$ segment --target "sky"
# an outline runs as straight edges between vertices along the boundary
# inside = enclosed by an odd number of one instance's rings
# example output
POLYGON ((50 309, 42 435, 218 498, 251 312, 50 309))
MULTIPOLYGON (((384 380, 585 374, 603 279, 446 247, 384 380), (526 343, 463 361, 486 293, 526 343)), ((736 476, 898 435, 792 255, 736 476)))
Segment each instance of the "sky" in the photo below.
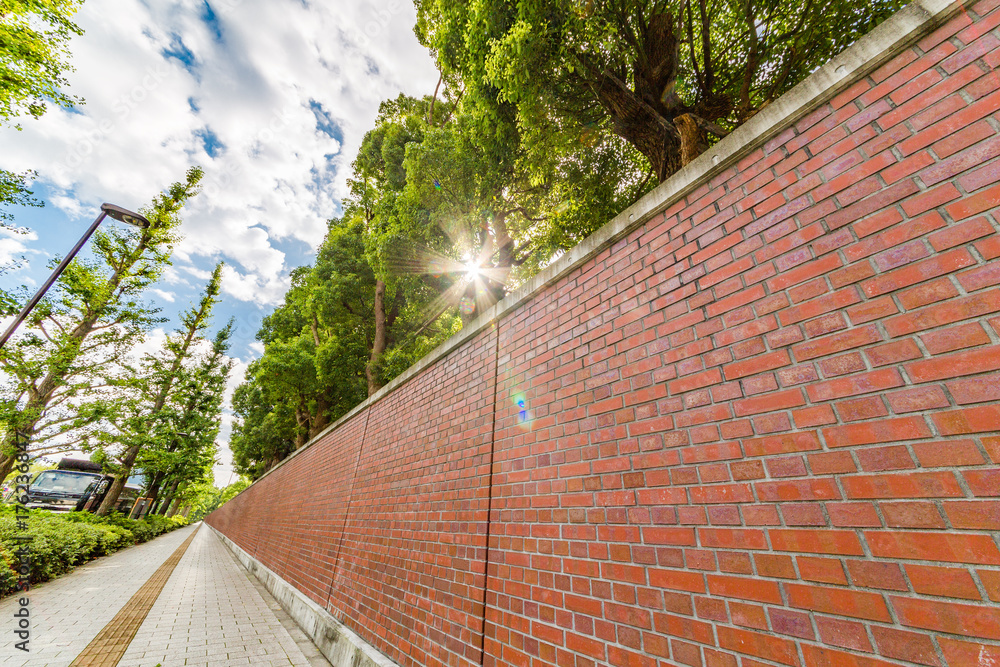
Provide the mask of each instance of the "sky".
MULTIPOLYGON (((416 96, 432 94, 438 77, 430 56, 414 37, 415 10, 410 0, 335 1, 285 0, 86 0, 75 20, 86 33, 69 44, 74 68, 65 91, 86 101, 72 110, 51 109, 40 120, 22 119, 22 131, 0 127, 0 168, 16 172, 36 170, 35 195, 45 202, 44 208, 14 208, 15 223, 31 230, 25 237, 0 233, 0 265, 14 257, 27 257, 26 267, 0 276, 0 287, 39 286, 48 274, 48 261, 66 253, 99 212, 102 201, 137 210, 195 165, 205 169, 202 191, 183 211, 182 240, 176 247, 171 268, 149 297, 172 320, 149 336, 143 347, 152 350, 178 323, 177 315, 197 300, 214 264, 224 260, 223 294, 215 316, 216 327, 235 317, 236 326, 231 354, 236 363, 229 391, 242 379, 246 365, 264 350, 254 337, 264 316, 283 300, 292 268, 311 263, 329 218, 338 214, 353 160, 364 135, 373 126, 379 103, 402 92, 416 96)), ((223 424, 215 483, 223 485, 234 479, 227 444, 232 418, 227 409, 223 424)))

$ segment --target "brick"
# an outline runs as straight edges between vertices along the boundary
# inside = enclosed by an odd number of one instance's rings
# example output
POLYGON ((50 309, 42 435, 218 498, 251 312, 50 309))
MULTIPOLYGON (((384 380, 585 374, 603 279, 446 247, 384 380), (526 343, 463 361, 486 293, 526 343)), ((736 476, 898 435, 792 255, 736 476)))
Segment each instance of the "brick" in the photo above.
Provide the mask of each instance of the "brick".
POLYGON ((799 388, 785 391, 766 394, 760 397, 733 401, 733 409, 736 416, 744 416, 777 410, 781 410, 800 406, 806 403, 799 388))
POLYGON ((975 606, 948 602, 906 598, 891 596, 890 600, 902 625, 969 637, 978 637, 995 640, 1000 639, 1000 608, 975 606))
POLYGON ((798 556, 796 560, 802 578, 807 581, 840 585, 847 585, 847 579, 842 562, 836 559, 814 557, 808 556, 798 556))
POLYGON ((890 663, 882 660, 853 653, 848 653, 827 647, 802 644, 802 650, 805 661, 805 667, 897 667, 896 663, 890 663))
POLYGON ((946 412, 937 413, 930 417, 941 435, 958 435, 968 433, 984 433, 1000 431, 1000 406, 994 405, 987 405, 946 412))
POLYGON ((950 501, 943 503, 945 512, 953 527, 960 530, 986 530, 995 531, 1000 530, 1000 501, 984 500, 970 500, 968 501, 950 501))
POLYGON ((830 523, 841 528, 882 526, 882 522, 875 511, 875 507, 870 503, 828 503, 826 509, 830 516, 830 523))
POLYGON ((834 334, 796 345, 792 348, 796 361, 804 361, 881 341, 882 337, 875 325, 869 325, 851 329, 847 331, 834 334))
POLYGON ((943 217, 937 212, 931 212, 909 221, 904 224, 899 224, 883 231, 874 236, 870 236, 844 250, 845 256, 851 261, 855 261, 882 251, 900 246, 907 242, 921 237, 935 230, 946 227, 946 223, 943 217))
POLYGON ((959 221, 992 209, 1000 205, 1000 184, 966 197, 965 198, 946 207, 946 211, 954 220, 959 221))
POLYGON ((885 419, 877 422, 854 424, 827 428, 823 429, 823 434, 829 447, 839 447, 918 439, 930 437, 931 433, 924 420, 917 417, 899 417, 901 418, 885 419))
POLYGON ((920 349, 912 339, 906 339, 899 341, 867 349, 865 353, 874 367, 883 366, 891 364, 897 364, 904 361, 921 358, 923 354, 920 349))
POLYGON ((989 287, 1000 284, 1000 263, 993 263, 982 266, 973 268, 959 274, 958 279, 963 288, 968 292, 974 292, 989 287))
POLYGON ((867 592, 790 583, 785 583, 789 606, 795 608, 887 623, 891 622, 889 612, 881 595, 867 592))
POLYGON ((911 469, 916 467, 906 447, 901 445, 893 445, 891 446, 870 448, 857 450, 856 455, 863 471, 867 472, 893 470, 911 469))
POLYGON ((785 529, 772 528, 768 531, 773 549, 778 551, 816 553, 836 555, 863 555, 863 550, 859 541, 854 532, 837 530, 785 529))
POLYGON ((985 218, 980 217, 945 229, 930 235, 928 240, 933 248, 939 252, 946 250, 995 233, 994 229, 985 218))
POLYGON ((987 462, 982 455, 973 440, 948 440, 938 442, 913 444, 912 447, 922 467, 928 468, 939 467, 953 467, 983 465, 987 462))
POLYGON ((994 602, 1000 602, 1000 571, 979 569, 977 573, 987 594, 988 599, 994 602))
POLYGON ((805 388, 811 402, 819 402, 874 392, 881 392, 904 384, 903 380, 896 368, 887 368, 816 383, 805 388))
POLYGON ((761 501, 818 500, 840 499, 840 493, 832 479, 826 478, 816 478, 803 480, 758 482, 755 487, 761 501))
POLYGON ((855 288, 848 287, 786 309, 779 313, 779 318, 783 326, 787 326, 839 309, 855 304, 861 300, 855 288))
POLYGON ((948 534, 921 532, 878 532, 866 531, 864 535, 874 557, 885 558, 994 565, 1000 565, 1000 552, 991 538, 984 535, 948 534))
POLYGON ((780 638, 739 629, 722 626, 717 627, 719 647, 725 649, 756 656, 787 665, 799 665, 798 653, 794 642, 780 638))
POLYGON ((895 295, 906 310, 914 310, 922 306, 958 296, 958 291, 948 278, 944 277, 899 292, 895 295))
POLYGON ((830 229, 837 229, 848 224, 857 223, 857 221, 869 215, 880 211, 900 200, 920 191, 912 179, 904 179, 860 201, 827 216, 826 221, 830 229))
POLYGON ((846 621, 822 616, 818 616, 816 620, 821 639, 826 644, 866 652, 871 652, 872 648, 864 625, 858 622, 846 621))
POLYGON ((894 503, 882 502, 880 506, 886 525, 891 528, 945 529, 946 525, 939 511, 933 503, 925 502, 898 502, 894 503))
POLYGON ((964 495, 952 472, 928 472, 926 473, 908 473, 845 477, 841 481, 848 499, 943 497, 959 497, 964 495))
POLYGON ((827 405, 819 405, 792 411, 794 422, 798 428, 805 428, 835 423, 836 417, 831 406, 827 405))
POLYGON ((948 399, 941 387, 936 385, 922 386, 891 393, 886 396, 890 406, 895 413, 899 414, 948 407, 949 403, 948 399))
POLYGON ((950 638, 942 637, 938 640, 948 665, 989 665, 1000 664, 1000 647, 983 643, 957 640, 950 638))
MULTIPOLYGON (((858 324, 898 313, 899 309, 889 296, 882 296, 846 309, 853 323, 858 324)), ((902 301, 902 292, 900 295, 902 301)))
POLYGON ((739 577, 707 574, 708 592, 714 595, 745 600, 751 600, 763 603, 782 604, 782 597, 780 589, 777 583, 739 577))
POLYGON ((812 454, 807 456, 810 468, 814 474, 847 473, 856 471, 856 466, 849 452, 843 451, 833 451, 816 454, 812 454))
POLYGON ((1000 346, 991 346, 939 357, 921 361, 915 361, 905 365, 906 372, 913 382, 926 382, 991 371, 1000 369, 1000 346))
POLYGON ((902 203, 902 207, 905 213, 910 217, 915 217, 929 210, 941 206, 946 203, 957 199, 961 196, 957 188, 951 183, 944 184, 930 189, 906 200, 902 203))
POLYGON ((905 565, 907 575, 913 586, 915 592, 923 595, 974 600, 980 600, 979 591, 969 571, 965 569, 951 568, 914 564, 905 565))
POLYGON ((821 444, 815 431, 800 431, 800 432, 749 439, 744 440, 742 444, 746 456, 760 456, 800 452, 821 449, 821 444))
POLYGON ((945 302, 912 312, 892 317, 885 321, 885 328, 892 338, 969 319, 1000 310, 1000 291, 991 291, 960 298, 952 298, 945 302))
POLYGON ((776 369, 791 363, 788 352, 784 350, 780 350, 730 364, 723 367, 727 380, 737 379, 770 370, 776 369))
POLYGON ((932 355, 936 355, 961 349, 973 347, 990 343, 990 339, 981 325, 974 322, 970 322, 942 330, 922 335, 921 340, 926 348, 932 355))
POLYGON ((852 582, 855 586, 900 591, 907 591, 908 587, 901 568, 899 564, 865 560, 848 560, 846 564, 852 582))
POLYGON ((912 663, 937 667, 941 664, 932 641, 927 635, 879 626, 873 626, 872 631, 879 653, 887 657, 912 663))
POLYGON ((946 383, 948 390, 959 405, 995 401, 1000 401, 1000 374, 993 374, 966 379, 954 380, 946 383))
POLYGON ((891 271, 862 283, 862 289, 869 298, 904 288, 974 264, 975 261, 965 248, 958 248, 911 265, 891 271))
POLYGON ((962 475, 973 494, 978 497, 989 496, 1000 496, 1000 470, 979 470, 975 471, 964 471, 962 475))
POLYGON ((839 402, 837 405, 837 412, 842 421, 848 422, 871 419, 888 415, 889 413, 882 398, 878 396, 871 396, 839 402))

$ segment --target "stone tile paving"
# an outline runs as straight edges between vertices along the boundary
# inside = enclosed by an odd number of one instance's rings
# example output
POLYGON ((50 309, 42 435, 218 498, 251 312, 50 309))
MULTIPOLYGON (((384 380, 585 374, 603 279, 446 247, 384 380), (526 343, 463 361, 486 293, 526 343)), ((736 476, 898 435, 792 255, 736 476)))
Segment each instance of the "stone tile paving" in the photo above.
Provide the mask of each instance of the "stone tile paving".
POLYGON ((0 667, 20 667, 67 666, 76 657, 157 569, 197 527, 190 526, 169 533, 152 541, 91 562, 58 579, 43 584, 29 592, 31 619, 30 654, 14 649, 13 614, 17 607, 17 596, 9 596, 0 601, 0 667))
MULTIPOLYGON (((266 667, 271 665, 329 667, 329 663, 261 585, 238 562, 212 531, 207 528, 200 530, 175 569, 120 662, 120 667, 170 667, 189 665, 205 667, 248 665, 266 667)), ((17 603, 13 595, 0 601, 0 667, 67 667, 189 535, 197 528, 193 525, 83 566, 69 574, 30 591, 32 622, 31 653, 25 654, 14 649, 12 615, 17 603)))
POLYGON ((271 665, 330 666, 317 649, 282 610, 276 601, 241 565, 210 529, 206 528, 199 532, 183 557, 119 663, 119 667, 169 667, 193 665, 203 667, 250 665, 265 667, 271 665))

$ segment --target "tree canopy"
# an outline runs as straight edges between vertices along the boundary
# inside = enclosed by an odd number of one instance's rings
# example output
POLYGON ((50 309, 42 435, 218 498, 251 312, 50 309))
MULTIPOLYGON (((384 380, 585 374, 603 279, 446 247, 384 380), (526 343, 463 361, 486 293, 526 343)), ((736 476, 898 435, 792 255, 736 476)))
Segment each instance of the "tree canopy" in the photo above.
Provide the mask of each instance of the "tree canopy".
POLYGON ((562 131, 575 132, 585 143, 602 134, 615 133, 642 154, 659 182, 701 153, 713 136, 721 136, 749 118, 904 4, 899 0, 836 0, 829 2, 774 0, 539 0, 518 3, 507 0, 416 0, 418 14, 417 35, 431 50, 451 87, 463 89, 490 118, 512 114, 529 138, 535 159, 551 151, 551 140, 562 131))

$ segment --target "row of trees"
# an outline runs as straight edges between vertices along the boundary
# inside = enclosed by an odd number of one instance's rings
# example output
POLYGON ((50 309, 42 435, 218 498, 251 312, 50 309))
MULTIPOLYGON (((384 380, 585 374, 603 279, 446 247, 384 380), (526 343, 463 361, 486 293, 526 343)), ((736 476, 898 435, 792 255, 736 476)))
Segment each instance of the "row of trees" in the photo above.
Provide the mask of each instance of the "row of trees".
MULTIPOLYGON (((168 264, 181 222, 179 212, 187 200, 195 194, 202 172, 192 168, 184 182, 178 182, 142 211, 151 226, 141 230, 109 226, 96 233, 92 240, 93 260, 72 262, 46 298, 31 313, 16 337, 0 350, 0 423, 4 427, 0 461, 0 480, 10 472, 14 462, 14 440, 18 433, 29 438, 31 458, 56 455, 77 449, 89 452, 117 477, 98 513, 105 514, 115 503, 129 475, 140 470, 148 477, 148 493, 156 498, 179 501, 190 488, 212 475, 224 391, 231 365, 227 353, 231 324, 224 326, 209 339, 206 334, 220 290, 221 264, 216 267, 198 304, 182 315, 180 329, 166 337, 162 348, 136 358, 134 351, 154 328, 167 320, 145 298, 168 264)), ((0 289, 0 313, 13 316, 28 296, 26 287, 14 292, 0 289)))
MULTIPOLYGON (((166 267, 178 235, 181 208, 197 191, 202 171, 191 168, 185 178, 154 199, 142 212, 152 224, 141 231, 104 226, 92 239, 93 261, 73 261, 46 300, 38 305, 15 338, 0 351, 0 480, 7 476, 14 463, 14 437, 19 433, 28 437, 33 459, 74 450, 87 451, 117 477, 98 513, 104 514, 113 507, 129 475, 140 470, 147 478, 147 492, 160 514, 175 511, 181 502, 193 498, 212 477, 223 396, 231 364, 227 354, 231 323, 207 337, 212 310, 218 299, 221 265, 216 267, 200 301, 182 316, 181 327, 166 339, 162 349, 135 358, 134 351, 153 328, 166 322, 145 298, 166 267)), ((70 108, 84 101, 64 92, 66 72, 70 71, 68 42, 83 31, 72 21, 83 0, 16 0, 0 3, 0 123, 16 132, 20 118, 39 118, 52 106, 70 108)), ((34 172, 15 173, 0 169, 0 232, 23 233, 8 206, 41 205, 29 188, 34 172)), ((0 315, 14 315, 28 295, 25 288, 17 291, 0 290, 0 315)), ((0 274, 20 264, 16 261, 0 268, 0 274)))
POLYGON ((434 57, 442 76, 433 95, 420 99, 401 96, 382 104, 375 126, 365 137, 354 167, 343 215, 332 221, 314 265, 296 269, 285 303, 266 319, 258 337, 266 348, 234 395, 236 422, 232 442, 237 470, 255 479, 531 275, 693 159, 904 4, 899 0, 838 0, 822 3, 781 0, 461 0, 415 0, 418 21, 415 32, 434 57))

